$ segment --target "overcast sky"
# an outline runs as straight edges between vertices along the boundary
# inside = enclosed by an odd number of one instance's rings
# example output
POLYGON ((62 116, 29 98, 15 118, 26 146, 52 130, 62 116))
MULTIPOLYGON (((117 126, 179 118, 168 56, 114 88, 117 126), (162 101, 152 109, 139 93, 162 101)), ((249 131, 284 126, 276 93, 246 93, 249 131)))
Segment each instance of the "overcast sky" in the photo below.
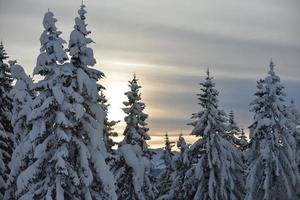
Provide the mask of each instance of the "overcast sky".
MULTIPOLYGON (((153 0, 149 1, 133 0, 86 0, 88 29, 92 31, 91 37, 96 43, 91 45, 97 59, 97 69, 101 70, 107 75, 103 83, 107 89, 107 94, 111 104, 109 117, 122 120, 124 116, 120 108, 125 99, 124 92, 128 89, 127 81, 132 78, 132 74, 136 72, 142 86, 142 97, 147 107, 146 111, 149 115, 150 135, 163 135, 167 130, 169 134, 176 136, 181 132, 188 134, 192 127, 186 126, 192 113, 199 111, 196 94, 200 91, 198 83, 202 81, 208 66, 215 79, 217 88, 220 92, 220 105, 228 113, 232 108, 235 113, 237 121, 241 127, 246 127, 251 124, 253 114, 248 111, 250 102, 256 89, 256 81, 266 76, 271 57, 276 65, 276 71, 280 76, 289 100, 292 96, 299 108, 300 106, 300 1, 296 0, 196 0, 153 0)), ((40 48, 39 39, 42 29, 42 18, 48 8, 53 12, 58 20, 57 27, 63 32, 62 36, 67 42, 74 23, 81 0, 0 0, 0 38, 3 42, 11 59, 16 59, 31 74, 40 48)), ((118 128, 120 132, 124 123, 122 122, 118 128)), ((156 143, 161 143, 159 138, 156 143)))

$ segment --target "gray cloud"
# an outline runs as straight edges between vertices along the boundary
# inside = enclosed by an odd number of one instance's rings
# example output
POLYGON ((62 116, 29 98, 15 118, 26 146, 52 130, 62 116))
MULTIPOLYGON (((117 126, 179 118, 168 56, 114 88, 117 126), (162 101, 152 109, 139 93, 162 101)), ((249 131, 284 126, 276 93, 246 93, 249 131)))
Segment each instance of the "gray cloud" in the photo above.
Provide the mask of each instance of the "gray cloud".
MULTIPOLYGON (((296 0, 260 0, 246 1, 230 0, 226 1, 208 0, 181 1, 181 0, 150 1, 128 0, 121 1, 101 0, 86 1, 88 11, 87 22, 92 32, 91 36, 96 43, 92 45, 99 63, 97 66, 106 73, 107 77, 104 83, 108 86, 115 84, 127 85, 127 80, 131 78, 133 72, 137 72, 143 86, 142 93, 150 114, 149 125, 153 134, 160 134, 164 129, 168 129, 174 134, 182 129, 187 131, 191 128, 185 125, 191 114, 199 109, 196 94, 199 90, 199 82, 203 79, 206 68, 210 67, 217 83, 217 87, 220 91, 220 105, 228 112, 231 108, 236 112, 237 120, 244 128, 251 123, 252 114, 248 112, 248 104, 252 100, 257 80, 264 77, 268 69, 268 62, 272 56, 277 65, 276 69, 286 87, 287 94, 294 97, 296 104, 300 107, 299 79, 300 73, 300 28, 298 24, 300 16, 300 2, 296 0), (172 114, 167 118, 168 113, 172 114)), ((0 38, 4 41, 6 48, 12 59, 18 59, 20 63, 24 65, 28 73, 32 72, 39 49, 39 37, 42 31, 42 18, 45 11, 50 7, 58 19, 57 25, 63 33, 63 38, 67 40, 71 31, 80 1, 68 0, 48 0, 44 1, 34 0, 21 1, 17 0, 0 0, 0 38)), ((122 105, 110 96, 114 109, 118 109, 122 105)), ((123 93, 126 88, 122 88, 118 93, 123 93)))

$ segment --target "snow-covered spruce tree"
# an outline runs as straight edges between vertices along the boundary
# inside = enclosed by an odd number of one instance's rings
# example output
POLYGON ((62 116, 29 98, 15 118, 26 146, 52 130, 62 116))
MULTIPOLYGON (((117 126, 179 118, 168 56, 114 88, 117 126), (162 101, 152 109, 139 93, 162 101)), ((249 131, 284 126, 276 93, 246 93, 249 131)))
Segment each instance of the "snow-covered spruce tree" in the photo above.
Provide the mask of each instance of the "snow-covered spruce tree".
POLYGON ((239 145, 239 143, 238 138, 237 138, 240 132, 240 129, 237 124, 235 120, 234 114, 235 113, 231 110, 228 116, 228 126, 227 131, 225 135, 225 136, 227 140, 232 142, 234 144, 239 145))
POLYGON ((242 127, 241 132, 239 136, 239 144, 238 148, 243 152, 248 148, 248 144, 247 137, 246 137, 244 129, 242 127))
POLYGON ((95 64, 95 60, 91 49, 86 46, 89 40, 79 30, 85 30, 84 17, 84 5, 79 10, 80 18, 76 18, 75 30, 71 33, 70 44, 70 54, 72 57, 72 63, 58 64, 64 62, 67 57, 63 47, 64 41, 58 36, 62 33, 58 31, 55 25, 56 20, 51 12, 46 12, 43 23, 45 30, 41 37, 42 49, 37 61, 37 65, 34 70, 34 74, 38 74, 45 77, 34 85, 34 89, 39 92, 32 105, 33 109, 29 116, 28 121, 33 124, 29 136, 34 149, 34 162, 20 174, 17 180, 17 196, 26 199, 116 199, 114 184, 114 179, 105 162, 106 151, 102 136, 103 128, 103 111, 98 101, 100 98, 98 93, 96 81, 102 76, 102 72, 87 67, 95 64))
POLYGON ((11 74, 13 78, 16 82, 13 88, 10 92, 13 107, 12 112, 12 118, 11 122, 13 127, 14 137, 14 148, 12 156, 11 162, 9 163, 10 171, 9 177, 7 181, 7 187, 5 193, 4 200, 12 200, 16 199, 17 186, 16 184, 17 178, 21 171, 26 168, 29 164, 33 162, 33 151, 31 143, 30 145, 29 130, 31 129, 31 125, 27 121, 27 116, 31 111, 30 106, 34 97, 34 92, 30 89, 32 89, 32 79, 26 75, 23 68, 14 61, 10 61, 11 74))
POLYGON ((235 145, 242 151, 245 151, 247 147, 248 143, 246 138, 245 133, 243 129, 241 130, 237 124, 235 120, 234 114, 235 113, 231 110, 229 114, 228 122, 227 131, 225 134, 225 136, 227 140, 232 142, 235 145))
POLYGON ((168 193, 172 184, 173 180, 174 177, 173 177, 175 169, 174 160, 174 154, 172 151, 172 147, 174 147, 174 143, 176 142, 171 142, 169 139, 167 132, 165 135, 165 145, 164 152, 161 158, 164 161, 165 167, 158 177, 157 184, 158 192, 159 190, 158 197, 159 199, 163 199, 163 196, 168 193))
POLYGON ((258 81, 257 88, 258 90, 255 94, 255 98, 250 104, 252 113, 254 111, 254 121, 251 126, 253 130, 252 132, 248 156, 248 172, 246 184, 246 200, 253 200, 251 199, 264 200, 299 199, 296 195, 297 182, 299 181, 299 174, 296 163, 296 142, 293 133, 290 129, 292 121, 287 117, 286 110, 284 88, 280 83, 280 78, 275 74, 273 62, 271 60, 269 73, 265 79, 258 81))
MULTIPOLYGON (((64 41, 60 36, 61 32, 57 30, 55 23, 57 21, 52 12, 49 11, 44 14, 43 24, 44 30, 40 38, 41 48, 33 74, 42 76, 41 80, 33 84, 33 88, 38 94, 31 104, 31 111, 27 115, 27 123, 32 126, 28 133, 24 132, 19 143, 19 148, 26 148, 25 154, 17 155, 21 160, 17 163, 12 162, 12 164, 22 164, 20 171, 16 179, 17 190, 14 199, 58 199, 69 198, 78 199, 79 195, 76 189, 79 181, 79 174, 76 173, 77 167, 71 157, 75 150, 70 141, 72 137, 72 130, 76 124, 72 119, 80 115, 73 112, 68 112, 68 105, 69 99, 65 96, 64 91, 71 88, 65 82, 65 78, 71 73, 67 67, 63 67, 62 63, 68 58, 63 48, 64 41)), ((79 105, 76 109, 81 109, 79 105)))
POLYGON ((290 103, 287 109, 288 109, 288 114, 289 118, 291 118, 293 120, 296 127, 296 129, 299 125, 300 127, 300 114, 297 108, 293 99, 290 102, 290 103))
POLYGON ((0 46, 0 199, 2 199, 5 191, 5 183, 8 177, 9 172, 8 163, 10 162, 13 146, 13 139, 11 122, 11 114, 12 106, 11 99, 9 95, 10 91, 12 88, 12 84, 13 80, 11 76, 10 69, 9 65, 3 62, 8 58, 3 45, 1 41, 0 46))
POLYGON ((182 134, 181 133, 177 142, 177 146, 180 151, 180 154, 178 158, 174 160, 174 171, 172 177, 172 182, 168 192, 160 197, 159 199, 162 200, 178 200, 187 199, 185 195, 186 194, 188 193, 189 188, 183 187, 184 182, 185 180, 185 176, 186 170, 190 168, 190 163, 188 155, 189 149, 189 147, 182 136, 182 134))
POLYGON ((93 50, 86 45, 93 42, 90 38, 87 37, 91 32, 86 29, 87 25, 85 22, 86 17, 85 16, 86 12, 85 7, 83 3, 78 11, 79 17, 75 18, 74 30, 70 33, 69 48, 69 53, 71 57, 71 62, 75 69, 74 75, 75 77, 76 90, 83 99, 82 104, 84 108, 85 112, 80 122, 80 132, 85 133, 83 146, 82 149, 82 154, 85 154, 87 167, 84 174, 90 174, 87 180, 81 183, 85 185, 82 191, 86 190, 85 199, 117 199, 116 193, 114 177, 105 161, 110 155, 107 151, 104 140, 104 135, 103 131, 105 118, 105 112, 100 104, 102 99, 99 93, 103 87, 97 82, 105 75, 100 71, 92 68, 90 68, 96 64, 96 60, 93 54, 93 50))
POLYGON ((104 93, 104 89, 106 88, 102 88, 100 91, 100 96, 101 100, 100 103, 105 113, 104 124, 103 136, 105 145, 108 152, 112 154, 115 154, 115 151, 113 150, 113 146, 117 144, 115 141, 113 141, 112 137, 117 137, 118 135, 118 133, 114 130, 114 126, 119 123, 119 121, 109 120, 108 115, 108 108, 110 105, 104 93))
POLYGON ((294 133, 295 131, 295 138, 297 142, 297 154, 296 152, 297 158, 297 162, 299 170, 300 172, 300 114, 293 100, 291 100, 290 105, 288 107, 288 113, 287 111, 288 116, 294 123, 292 129, 294 133))
MULTIPOLYGON (((287 117, 292 120, 292 127, 291 127, 296 134, 296 139, 299 144, 299 151, 300 149, 300 113, 297 108, 295 104, 293 98, 287 108, 287 117)), ((300 156, 299 154, 296 155, 298 155, 300 156)))
POLYGON ((139 92, 140 87, 138 84, 138 80, 134 74, 134 78, 129 83, 130 91, 125 93, 128 99, 124 104, 126 107, 122 109, 126 115, 125 117, 126 127, 123 134, 125 138, 118 144, 118 151, 119 159, 116 163, 114 169, 117 181, 117 189, 118 199, 127 200, 146 200, 155 199, 156 194, 157 192, 150 175, 151 163, 149 158, 151 154, 145 141, 151 139, 147 132, 150 130, 146 127, 147 123, 144 121, 147 119, 148 115, 143 112, 145 105, 141 100, 141 95, 139 92))
POLYGON ((214 88, 215 84, 210 76, 209 71, 207 71, 207 76, 204 82, 200 83, 202 92, 198 96, 202 109, 199 113, 194 113, 192 117, 195 121, 189 124, 195 127, 194 128, 191 134, 200 137, 190 148, 191 154, 196 161, 186 173, 183 187, 186 187, 190 189, 186 195, 186 199, 203 200, 208 200, 222 199, 224 200, 243 199, 243 166, 241 153, 233 144, 224 137, 227 128, 226 124, 227 120, 225 113, 218 108, 218 91, 214 88))

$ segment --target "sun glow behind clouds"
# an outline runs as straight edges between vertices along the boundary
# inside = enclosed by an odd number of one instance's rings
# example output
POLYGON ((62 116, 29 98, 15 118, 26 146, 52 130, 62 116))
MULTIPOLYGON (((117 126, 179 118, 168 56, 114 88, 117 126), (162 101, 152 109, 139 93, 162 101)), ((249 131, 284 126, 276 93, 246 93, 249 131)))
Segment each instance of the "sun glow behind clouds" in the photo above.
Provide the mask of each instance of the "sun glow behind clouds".
POLYGON ((121 121, 115 126, 115 130, 118 132, 119 136, 116 140, 122 140, 122 134, 126 125, 124 121, 125 114, 122 109, 126 106, 122 103, 127 100, 125 92, 129 90, 128 81, 131 80, 136 69, 139 69, 140 66, 143 66, 143 64, 140 64, 123 61, 116 61, 108 60, 110 61, 105 61, 101 63, 101 67, 107 78, 103 79, 103 84, 106 89, 105 93, 107 98, 110 105, 108 109, 108 118, 111 120, 121 121))
POLYGON ((123 119, 125 115, 122 109, 124 107, 123 102, 124 101, 126 100, 126 96, 124 94, 127 89, 126 85, 125 85, 121 82, 113 82, 106 86, 106 90, 105 92, 108 99, 110 105, 109 109, 108 114, 109 119, 118 120, 123 120, 123 119))
MULTIPOLYGON (((184 136, 188 144, 192 144, 197 138, 188 134, 192 127, 186 127, 184 122, 179 130, 174 130, 170 127, 170 124, 165 124, 164 127, 153 127, 151 123, 152 119, 165 119, 176 116, 180 117, 182 114, 177 110, 169 110, 160 106, 158 102, 154 102, 148 98, 153 95, 157 95, 162 88, 157 87, 155 82, 149 81, 149 70, 153 70, 154 66, 144 64, 125 61, 106 61, 102 63, 102 69, 107 78, 104 79, 103 83, 106 88, 106 95, 110 104, 108 115, 109 119, 114 120, 121 120, 114 128, 118 132, 119 136, 113 139, 119 143, 123 138, 123 132, 126 125, 124 121, 125 113, 121 110, 124 107, 123 102, 127 100, 127 99, 124 93, 129 90, 128 81, 132 79, 133 73, 137 71, 140 84, 142 87, 141 91, 143 100, 146 104, 146 108, 145 112, 149 114, 148 125, 150 129, 149 133, 151 136, 151 140, 147 142, 151 148, 157 148, 164 147, 164 133, 168 130, 170 140, 176 142, 178 139, 179 132, 184 129, 184 136), (156 91, 152 89, 157 88, 156 91)), ((175 145, 174 150, 178 150, 175 145)))

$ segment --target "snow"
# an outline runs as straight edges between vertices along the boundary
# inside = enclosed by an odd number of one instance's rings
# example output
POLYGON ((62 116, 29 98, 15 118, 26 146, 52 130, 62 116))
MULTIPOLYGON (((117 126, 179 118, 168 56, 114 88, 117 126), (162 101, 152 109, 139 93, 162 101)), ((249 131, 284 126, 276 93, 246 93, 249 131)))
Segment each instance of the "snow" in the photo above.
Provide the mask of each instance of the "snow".
MULTIPOLYGON (((188 167, 184 172, 184 176, 180 172, 176 176, 184 178, 183 183, 174 183, 171 188, 174 191, 178 190, 184 193, 184 198, 191 199, 243 199, 243 166, 242 155, 232 141, 232 136, 228 125, 227 124, 228 120, 225 112, 219 109, 217 97, 219 93, 215 88, 215 84, 212 80, 212 78, 207 70, 207 76, 204 82, 200 84, 202 93, 198 95, 202 109, 200 112, 192 114, 192 119, 197 119, 189 124, 195 127, 194 128, 191 133, 197 136, 202 136, 188 148, 182 138, 179 138, 178 146, 182 148, 181 158, 179 162, 184 164, 188 167), (190 156, 194 154, 194 158, 190 156)), ((170 195, 174 195, 174 192, 170 192, 170 195)), ((234 124, 231 120, 231 125, 235 125, 234 124)))
POLYGON ((21 191, 25 190, 26 186, 27 185, 28 185, 32 178, 35 177, 36 174, 40 172, 39 171, 37 167, 39 165, 39 161, 36 161, 32 166, 28 168, 21 172, 17 179, 17 185, 18 191, 17 189, 17 194, 20 194, 21 191))
POLYGON ((141 99, 139 91, 140 86, 138 86, 135 74, 134 77, 129 83, 130 91, 124 94, 127 95, 128 101, 124 102, 125 107, 123 110, 126 115, 125 117, 126 127, 124 131, 124 139, 119 144, 117 154, 118 159, 114 168, 114 173, 117 175, 116 178, 119 185, 117 191, 119 198, 142 199, 151 199, 155 198, 157 191, 151 179, 151 171, 154 167, 149 159, 151 153, 146 142, 150 138, 147 132, 148 128, 144 127, 148 124, 144 121, 147 119, 148 115, 143 112, 145 104, 141 102, 141 99), (124 159, 125 164, 122 164, 124 159), (131 177, 128 177, 129 173, 131 177))
POLYGON ((59 104, 62 104, 64 99, 64 95, 61 89, 61 85, 57 84, 58 85, 55 85, 52 89, 53 94, 56 100, 59 104))
POLYGON ((115 191, 116 191, 114 178, 112 173, 111 173, 109 168, 104 159, 105 156, 98 156, 102 154, 101 153, 100 151, 93 151, 92 154, 93 161, 95 165, 96 171, 101 180, 105 180, 104 189, 108 194, 109 195, 109 199, 116 200, 117 198, 115 191))
POLYGON ((77 120, 81 119, 84 115, 85 111, 83 106, 80 104, 75 103, 77 104, 72 104, 72 108, 70 109, 75 115, 76 120, 77 120))
POLYGON ((141 160, 142 156, 142 151, 139 146, 135 145, 124 144, 126 145, 122 145, 119 149, 120 155, 124 157, 127 165, 130 166, 133 170, 133 183, 136 195, 137 195, 139 199, 143 200, 144 199, 143 195, 141 195, 144 182, 144 175, 146 168, 145 170, 144 160, 141 160))
POLYGON ((77 70, 77 74, 78 80, 77 78, 79 89, 81 93, 86 92, 87 92, 88 97, 89 96, 93 98, 91 99, 95 101, 97 97, 98 91, 97 92, 96 81, 94 79, 90 79, 88 75, 80 68, 77 70))
POLYGON ((292 115, 288 114, 289 109, 285 109, 285 94, 283 90, 284 88, 280 83, 280 79, 276 74, 274 70, 274 64, 271 60, 269 74, 266 78, 259 81, 257 87, 258 90, 255 94, 255 98, 250 104, 252 113, 254 111, 254 121, 251 127, 252 127, 250 146, 247 153, 248 165, 249 164, 246 185, 246 200, 253 199, 254 196, 259 198, 272 199, 277 198, 282 199, 286 198, 293 199, 296 197, 297 189, 300 178, 299 171, 296 161, 296 142, 294 136, 293 119, 292 115))
POLYGON ((68 119, 63 112, 57 112, 56 115, 56 123, 59 125, 63 125, 61 126, 68 128, 66 127, 71 127, 72 125, 70 121, 68 119))
POLYGON ((57 29, 55 23, 56 22, 58 21, 56 20, 58 19, 54 18, 54 14, 53 13, 49 11, 50 12, 46 12, 44 16, 43 23, 43 25, 46 31, 56 31, 57 29))

